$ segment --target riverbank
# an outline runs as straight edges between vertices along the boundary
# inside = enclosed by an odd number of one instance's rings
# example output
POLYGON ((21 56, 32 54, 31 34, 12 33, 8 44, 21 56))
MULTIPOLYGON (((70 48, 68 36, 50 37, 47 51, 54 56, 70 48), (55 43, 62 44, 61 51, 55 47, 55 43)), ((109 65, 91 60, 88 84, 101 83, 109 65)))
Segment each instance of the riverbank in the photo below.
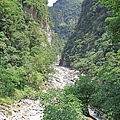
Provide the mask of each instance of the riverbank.
MULTIPOLYGON (((42 106, 41 102, 38 98, 38 100, 28 99, 22 99, 24 100, 16 101, 15 100, 14 104, 6 106, 5 108, 0 110, 0 120, 42 120, 44 113, 44 108, 45 110, 44 106, 42 106)), ((69 86, 74 85, 75 81, 80 77, 78 77, 79 75, 79 71, 68 69, 70 68, 59 66, 57 64, 52 66, 55 70, 55 71, 54 75, 53 73, 49 74, 49 77, 48 82, 46 86, 47 86, 47 89, 56 88, 56 89, 59 88, 63 89, 65 86, 69 86)), ((85 119, 91 120, 91 118, 87 118, 85 119)))

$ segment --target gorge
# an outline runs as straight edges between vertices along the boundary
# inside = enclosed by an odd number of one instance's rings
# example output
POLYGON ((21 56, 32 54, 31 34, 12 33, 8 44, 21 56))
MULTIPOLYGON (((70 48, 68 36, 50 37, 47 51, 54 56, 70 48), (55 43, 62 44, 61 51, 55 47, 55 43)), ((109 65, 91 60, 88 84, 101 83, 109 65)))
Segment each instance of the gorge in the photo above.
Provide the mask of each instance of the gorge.
POLYGON ((47 120, 89 120, 94 119, 99 120, 119 120, 120 116, 119 112, 120 110, 120 35, 120 26, 119 28, 120 20, 120 1, 104 0, 59 0, 51 7, 47 7, 48 1, 46 0, 1 0, 0 3, 0 120, 36 120, 40 119, 47 120), (59 62, 57 56, 61 58, 59 62), (60 63, 56 65, 56 61, 60 63))

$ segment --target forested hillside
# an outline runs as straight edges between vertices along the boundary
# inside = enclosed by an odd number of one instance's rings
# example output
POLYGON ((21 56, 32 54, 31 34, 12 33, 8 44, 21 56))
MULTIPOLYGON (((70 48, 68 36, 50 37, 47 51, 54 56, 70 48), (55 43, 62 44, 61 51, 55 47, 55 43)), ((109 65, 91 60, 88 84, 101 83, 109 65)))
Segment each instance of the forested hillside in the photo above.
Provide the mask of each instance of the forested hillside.
MULTIPOLYGON (((77 68, 77 67, 81 69, 82 65, 83 65, 83 68, 87 69, 84 65, 87 64, 85 60, 88 56, 90 56, 90 57, 95 54, 98 48, 99 41, 98 40, 102 35, 105 31, 105 28, 107 24, 108 23, 104 22, 107 17, 111 15, 110 12, 105 9, 102 5, 97 2, 99 0, 92 0, 94 1, 86 0, 85 0, 82 5, 82 9, 78 23, 73 33, 69 39, 65 47, 63 54, 63 59, 62 64, 66 66, 72 66, 77 68), (65 59, 65 63, 64 61, 65 59), (85 61, 85 64, 84 62, 85 61)), ((86 72, 88 72, 87 70, 86 72)))
POLYGON ((58 0, 53 6, 49 8, 50 10, 51 15, 53 23, 53 28, 54 30, 58 35, 61 39, 65 39, 69 37, 75 26, 75 25, 77 22, 78 21, 81 10, 81 4, 83 0, 58 0))
POLYGON ((75 29, 71 36, 68 40, 66 45, 65 45, 61 60, 60 65, 67 66, 78 69, 81 73, 81 74, 85 74, 87 76, 91 79, 91 83, 93 81, 97 81, 94 85, 94 83, 89 84, 89 81, 90 82, 88 78, 80 78, 83 79, 81 82, 76 84, 76 88, 72 91, 78 90, 77 93, 73 92, 78 96, 79 99, 83 100, 84 105, 89 104, 90 104, 95 107, 104 112, 107 114, 109 119, 112 120, 110 119, 118 120, 120 117, 119 113, 120 109, 119 106, 120 106, 119 102, 120 98, 120 38, 119 33, 120 35, 120 29, 119 25, 120 21, 120 9, 119 11, 120 5, 120 1, 103 0, 97 1, 99 0, 84 0, 84 1, 82 5, 82 9, 79 20, 75 29), (92 89, 92 91, 91 91, 87 89, 92 89), (94 86, 93 88, 91 87, 94 86))
POLYGON ((48 0, 1 0, 0 3, 0 119, 4 120, 3 115, 7 118, 14 115, 15 120, 17 115, 18 120, 27 120, 26 116, 31 119, 33 117, 37 120, 41 119, 46 120, 85 120, 92 116, 102 120, 120 120, 120 0, 59 0, 51 7, 49 12, 47 5, 48 0), (67 66, 67 68, 56 65, 51 65, 57 60, 57 56, 61 51, 62 44, 58 37, 59 34, 60 39, 69 38, 64 48, 60 62, 60 65, 67 66), (12 104, 12 108, 6 104, 10 104, 15 100, 20 100, 22 101, 16 101, 12 104), (53 22, 53 28, 56 33, 53 33, 51 28, 52 26, 51 18, 53 22), (89 110, 93 110, 93 114, 91 116, 89 110), (54 71, 52 66, 56 66, 54 71), (26 106, 30 109, 25 110, 26 106), (49 15, 51 11, 52 17, 49 15), (24 101, 29 101, 26 104, 24 101))
POLYGON ((47 79, 47 75, 50 71, 50 66, 56 59, 56 55, 58 54, 59 50, 59 46, 57 46, 59 43, 55 36, 52 40, 52 32, 50 26, 51 23, 47 5, 47 0, 33 0, 22 0, 16 1, 18 0, 1 0, 0 3, 0 100, 3 100, 2 97, 7 101, 10 101, 5 98, 13 97, 11 98, 16 98, 28 96, 36 89, 36 90, 40 90, 44 86, 45 82, 47 79), (32 92, 29 91, 31 90, 32 92))

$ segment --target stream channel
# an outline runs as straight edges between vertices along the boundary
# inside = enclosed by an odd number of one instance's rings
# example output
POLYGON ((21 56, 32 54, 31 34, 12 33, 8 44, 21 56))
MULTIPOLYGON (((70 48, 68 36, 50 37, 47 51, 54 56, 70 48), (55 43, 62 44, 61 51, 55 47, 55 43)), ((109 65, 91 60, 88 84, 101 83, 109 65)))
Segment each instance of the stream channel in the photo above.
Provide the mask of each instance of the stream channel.
MULTIPOLYGON (((44 113, 44 107, 40 104, 40 100, 23 99, 18 102, 16 102, 12 105, 6 106, 8 107, 3 107, 3 109, 0 105, 0 120, 42 120, 44 113), (8 112, 9 110, 10 112, 9 114, 12 114, 10 115, 8 115, 8 112)), ((74 85, 75 81, 75 79, 78 79, 79 73, 80 75, 79 71, 75 70, 72 70, 68 68, 60 66, 56 64, 57 65, 53 65, 54 68, 56 72, 54 73, 56 74, 49 74, 49 77, 47 85, 48 88, 61 88, 61 89, 65 87, 63 86, 69 86, 74 85)), ((90 115, 94 115, 94 112, 89 108, 90 115)), ((96 120, 100 120, 100 119, 96 117, 96 120)), ((89 118, 88 118, 88 120, 93 120, 89 118)))

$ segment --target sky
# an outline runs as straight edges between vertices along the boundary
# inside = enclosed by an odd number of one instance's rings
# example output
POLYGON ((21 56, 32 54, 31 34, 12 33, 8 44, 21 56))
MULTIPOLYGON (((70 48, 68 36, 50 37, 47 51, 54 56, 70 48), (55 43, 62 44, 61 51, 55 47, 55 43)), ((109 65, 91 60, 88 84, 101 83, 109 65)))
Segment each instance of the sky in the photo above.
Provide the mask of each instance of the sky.
POLYGON ((53 6, 53 2, 54 3, 58 0, 48 0, 48 6, 53 6))

